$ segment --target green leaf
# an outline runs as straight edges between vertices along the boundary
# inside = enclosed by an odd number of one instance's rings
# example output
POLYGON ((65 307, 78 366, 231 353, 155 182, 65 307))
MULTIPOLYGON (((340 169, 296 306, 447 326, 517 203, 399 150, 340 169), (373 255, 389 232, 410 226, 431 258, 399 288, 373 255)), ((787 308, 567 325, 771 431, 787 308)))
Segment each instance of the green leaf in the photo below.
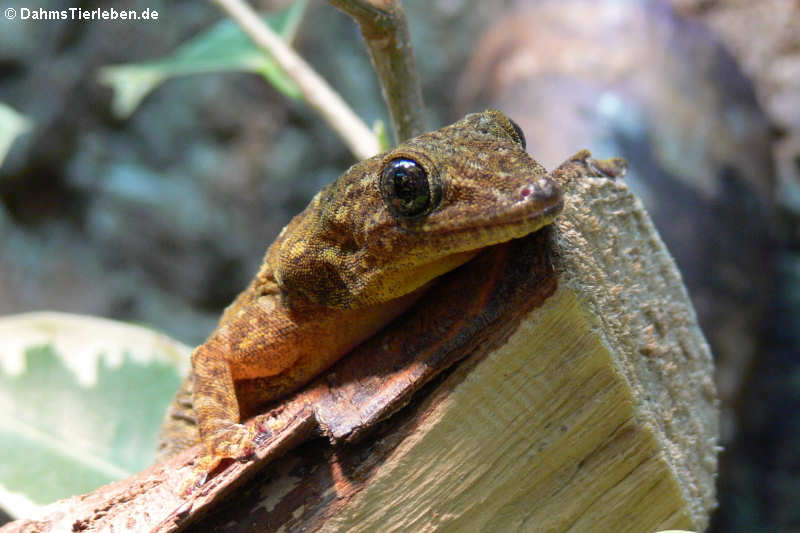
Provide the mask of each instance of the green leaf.
MULTIPOLYGON (((261 74, 277 89, 289 97, 299 99, 302 94, 296 85, 267 53, 255 45, 232 19, 223 19, 209 29, 186 42, 169 55, 157 60, 104 67, 100 70, 99 78, 102 83, 111 87, 114 92, 112 106, 115 114, 123 118, 128 117, 148 94, 163 82, 174 77, 197 74, 232 71, 247 71, 261 74)), ((262 17, 265 22, 287 41, 292 41, 309 0, 297 0, 286 9, 262 17)))
POLYGON ((385 123, 381 119, 374 121, 372 128, 373 133, 375 133, 378 138, 379 145, 381 151, 388 151, 391 147, 391 142, 389 137, 389 133, 385 123))
POLYGON ((156 438, 166 409, 188 368, 190 348, 152 330, 103 319, 58 313, 31 313, 0 318, 0 457, 0 506, 17 516, 29 516, 39 506, 71 495, 88 492, 106 483, 129 476, 151 464, 155 455, 156 438))
POLYGON ((12 144, 17 137, 29 131, 32 127, 31 121, 23 115, 17 112, 13 109, 0 102, 0 166, 1 166, 12 144))

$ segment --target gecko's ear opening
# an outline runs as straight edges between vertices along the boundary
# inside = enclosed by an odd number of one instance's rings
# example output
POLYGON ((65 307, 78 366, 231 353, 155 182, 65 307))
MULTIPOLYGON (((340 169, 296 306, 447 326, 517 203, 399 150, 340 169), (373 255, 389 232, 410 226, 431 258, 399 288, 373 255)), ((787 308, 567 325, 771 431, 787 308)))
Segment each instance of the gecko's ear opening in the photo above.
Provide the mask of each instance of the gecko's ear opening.
POLYGON ((518 124, 514 120, 508 119, 516 134, 519 140, 519 144, 521 145, 523 149, 526 149, 526 141, 524 133, 518 124))

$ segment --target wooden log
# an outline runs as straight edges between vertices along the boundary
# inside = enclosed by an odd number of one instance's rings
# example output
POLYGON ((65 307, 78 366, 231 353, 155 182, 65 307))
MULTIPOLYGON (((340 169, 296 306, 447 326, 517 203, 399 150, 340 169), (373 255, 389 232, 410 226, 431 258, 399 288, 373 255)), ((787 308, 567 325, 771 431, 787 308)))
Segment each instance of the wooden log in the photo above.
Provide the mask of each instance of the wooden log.
MULTIPOLYGON (((57 530, 64 524, 90 531, 109 531, 121 527, 139 531, 176 531, 186 527, 193 512, 193 531, 240 531, 405 532, 566 531, 650 533, 662 529, 704 529, 713 508, 718 426, 711 357, 676 267, 641 205, 621 182, 591 176, 591 162, 583 153, 561 173, 567 204, 550 235, 558 286, 542 305, 526 313, 500 345, 468 359, 424 390, 410 406, 384 422, 359 442, 330 446, 324 438, 296 445, 311 435, 334 391, 358 390, 354 383, 320 385, 284 404, 281 415, 298 427, 272 446, 289 452, 259 471, 254 464, 234 465, 209 483, 194 501, 183 504, 174 491, 200 451, 190 450, 131 479, 53 505, 50 514, 37 521, 10 523, 3 531, 57 530)), ((346 402, 359 400, 351 393, 346 402)))
POLYGON ((555 232, 555 262, 559 287, 543 306, 528 313, 505 344, 481 360, 465 362, 418 404, 387 422, 370 440, 327 452, 312 442, 271 465, 237 496, 236 503, 207 519, 208 530, 230 531, 249 523, 272 530, 338 532, 387 531, 446 532, 531 531, 651 532, 662 529, 704 529, 715 503, 714 488, 718 424, 711 356, 676 267, 640 203, 621 182, 564 175, 567 205, 555 232))

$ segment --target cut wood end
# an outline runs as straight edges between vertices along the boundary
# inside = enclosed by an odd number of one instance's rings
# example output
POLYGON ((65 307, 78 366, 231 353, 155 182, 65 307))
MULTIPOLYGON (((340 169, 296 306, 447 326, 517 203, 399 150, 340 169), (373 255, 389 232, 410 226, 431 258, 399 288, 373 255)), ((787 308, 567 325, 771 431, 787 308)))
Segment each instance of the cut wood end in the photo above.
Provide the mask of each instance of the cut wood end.
POLYGON ((614 358, 613 364, 626 380, 634 400, 636 418, 643 425, 650 425, 688 505, 696 527, 703 528, 715 504, 714 483, 717 462, 718 404, 713 379, 713 364, 710 350, 698 326, 696 316, 677 267, 640 202, 623 183, 590 178, 574 182, 567 192, 572 207, 558 223, 558 267, 561 283, 584 301, 590 316, 597 320, 598 332, 614 358), (596 214, 602 212, 602 224, 596 214))
POLYGON ((642 207, 624 184, 604 179, 585 178, 566 183, 567 208, 557 222, 555 245, 560 287, 544 306, 529 313, 506 344, 475 365, 463 365, 420 405, 416 427, 387 458, 357 495, 327 521, 319 531, 576 531, 641 533, 663 529, 704 529, 715 503, 717 416, 711 357, 676 267, 642 207))

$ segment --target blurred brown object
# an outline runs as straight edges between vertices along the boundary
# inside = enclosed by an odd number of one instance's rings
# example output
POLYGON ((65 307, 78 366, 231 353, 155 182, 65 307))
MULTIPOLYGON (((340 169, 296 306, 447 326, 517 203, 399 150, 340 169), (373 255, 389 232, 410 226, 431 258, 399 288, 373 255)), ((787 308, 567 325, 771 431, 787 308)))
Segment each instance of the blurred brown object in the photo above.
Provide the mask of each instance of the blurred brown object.
POLYGON ((710 28, 733 54, 741 65, 743 70, 753 81, 757 98, 778 133, 774 152, 777 182, 774 201, 786 210, 789 217, 787 237, 796 243, 800 241, 800 152, 800 2, 794 0, 670 0, 676 9, 710 28))
POLYGON ((758 98, 771 120, 779 127, 795 134, 800 133, 800 25, 800 4, 795 0, 716 0, 669 0, 679 12, 710 27, 741 64, 743 70, 754 82, 758 98))
MULTIPOLYGON (((527 134, 529 151, 548 168, 576 149, 586 147, 601 157, 619 153, 631 162, 631 171, 625 182, 641 197, 679 266, 718 363, 717 382, 724 406, 734 405, 758 349, 757 342, 773 281, 769 239, 774 185, 769 124, 756 102, 751 86, 732 58, 704 27, 680 17, 664 2, 575 1, 517 1, 513 10, 490 29, 479 46, 461 86, 459 112, 484 106, 497 107, 512 116, 527 134)), ((727 417, 723 441, 733 433, 733 417, 727 417)))

